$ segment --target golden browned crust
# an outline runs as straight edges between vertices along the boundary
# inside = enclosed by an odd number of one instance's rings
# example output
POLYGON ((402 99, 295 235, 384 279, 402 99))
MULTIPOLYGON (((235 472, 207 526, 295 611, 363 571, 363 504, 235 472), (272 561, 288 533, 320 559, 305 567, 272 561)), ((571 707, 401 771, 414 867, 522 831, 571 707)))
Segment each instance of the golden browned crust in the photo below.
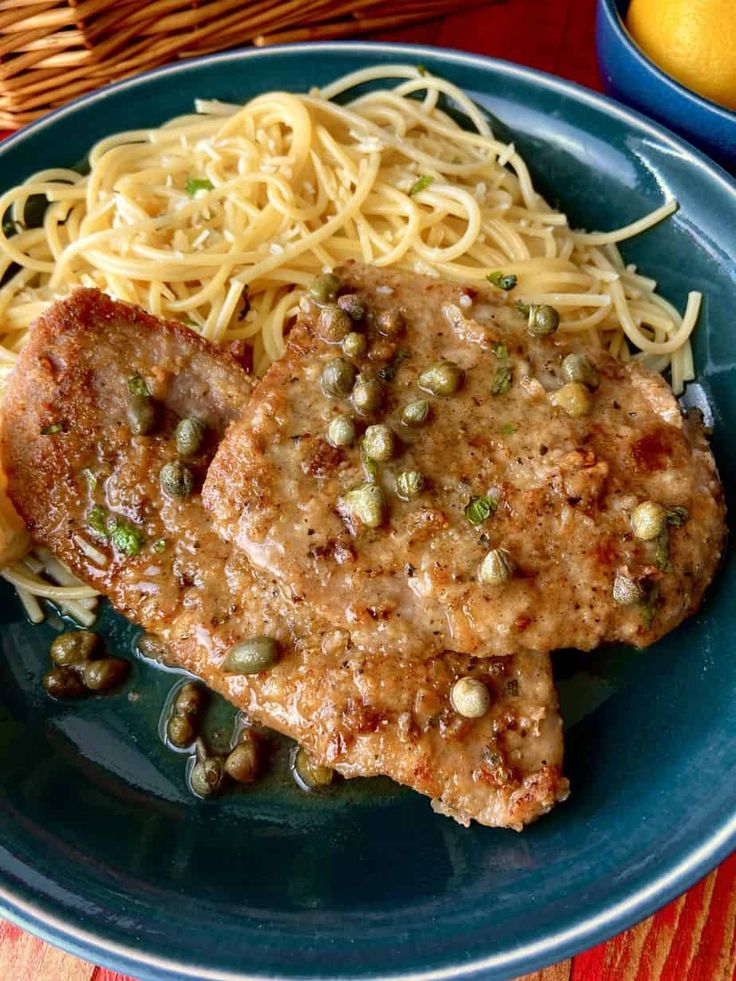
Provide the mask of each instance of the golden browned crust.
POLYGON ((347 636, 297 602, 270 579, 254 572, 244 556, 215 535, 197 492, 187 502, 170 501, 161 494, 157 474, 176 455, 171 436, 178 417, 190 412, 207 421, 211 438, 192 465, 201 481, 223 429, 243 410, 252 382, 231 359, 189 332, 88 290, 54 306, 38 323, 9 383, 5 400, 2 456, 12 498, 31 528, 35 541, 49 547, 84 579, 106 594, 120 612, 165 640, 173 662, 194 672, 253 717, 301 742, 319 760, 348 776, 385 774, 482 823, 520 828, 568 794, 562 773, 562 732, 548 656, 532 654, 479 662, 452 654, 417 662, 354 650, 347 636), (264 632, 278 639, 283 655, 273 670, 251 677, 225 675, 221 666, 226 652, 240 639, 264 632), (128 378, 140 373, 162 405, 161 427, 154 436, 133 436, 127 420, 128 378), (128 558, 94 533, 87 518, 92 505, 102 506, 138 527, 145 540, 140 553, 128 558), (484 678, 493 696, 491 710, 482 720, 463 720, 450 709, 448 694, 454 679, 468 672, 484 678), (104 569, 94 564, 79 543, 86 538, 108 558, 104 569), (64 421, 63 432, 44 436, 41 430, 54 421, 64 421), (82 472, 87 468, 98 478, 92 490, 82 472), (163 552, 151 547, 163 540, 163 552))

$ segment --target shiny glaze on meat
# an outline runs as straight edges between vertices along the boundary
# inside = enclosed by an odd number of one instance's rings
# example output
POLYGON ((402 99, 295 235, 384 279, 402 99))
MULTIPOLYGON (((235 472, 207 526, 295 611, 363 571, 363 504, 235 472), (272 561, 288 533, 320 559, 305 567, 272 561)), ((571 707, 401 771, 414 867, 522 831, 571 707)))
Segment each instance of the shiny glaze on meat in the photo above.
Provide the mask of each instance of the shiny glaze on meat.
POLYGON ((257 565, 280 578, 293 594, 339 622, 357 644, 412 656, 431 656, 445 648, 481 656, 566 647, 590 649, 608 640, 650 645, 697 608, 721 555, 725 530, 722 492, 712 456, 697 419, 685 420, 663 379, 636 365, 623 365, 599 349, 587 352, 602 376, 592 415, 575 419, 551 403, 550 392, 562 385, 561 358, 581 346, 561 335, 534 338, 525 330, 526 318, 493 290, 484 293, 412 274, 355 265, 341 271, 344 292, 359 292, 372 312, 402 310, 407 328, 395 338, 381 336, 370 316, 364 328, 371 345, 356 367, 370 376, 405 352, 392 381, 385 381, 385 409, 364 422, 388 422, 403 445, 394 459, 378 467, 390 506, 386 523, 374 530, 349 519, 340 503, 345 493, 365 479, 359 448, 332 449, 324 440, 331 417, 351 409, 349 398, 327 399, 320 386, 321 369, 341 349, 319 338, 317 304, 307 300, 284 357, 270 368, 241 420, 230 429, 208 473, 203 496, 222 536, 234 539, 257 565), (656 543, 638 541, 631 533, 630 511, 645 499, 687 508, 690 520, 670 533, 670 571, 656 569, 656 543), (443 357, 465 368, 465 383, 452 397, 432 397, 431 419, 420 429, 408 429, 398 420, 401 406, 424 395, 416 383, 420 372, 443 357), (477 570, 492 547, 506 548, 518 565, 517 575, 504 585, 481 585, 477 570), (649 606, 615 604, 611 587, 618 572, 659 593, 649 606), (413 501, 401 501, 394 484, 401 470, 418 470, 426 477, 427 490, 413 501), (490 493, 499 499, 498 513, 476 528, 463 515, 472 498, 490 493), (498 343, 506 345, 514 379, 508 394, 491 394, 499 365, 498 343))
POLYGON ((170 661, 193 672, 252 717, 300 741, 318 761, 350 776, 385 774, 433 798, 435 808, 460 820, 520 828, 567 796, 567 781, 561 776, 562 732, 548 656, 531 654, 480 662, 454 654, 414 662, 354 649, 347 632, 334 627, 288 596, 278 583, 254 571, 243 554, 216 536, 197 492, 183 503, 163 498, 157 481, 160 468, 175 457, 172 433, 178 417, 193 414, 207 422, 209 439, 193 466, 200 480, 225 426, 243 410, 251 391, 251 379, 228 357, 178 325, 163 322, 92 291, 82 291, 56 306, 37 323, 8 387, 4 405, 2 453, 12 499, 27 522, 35 541, 47 545, 85 580, 107 595, 119 611, 165 641, 170 661), (256 676, 227 676, 220 667, 228 650, 240 640, 262 633, 278 638, 282 654, 278 665, 256 676), (104 506, 139 527, 146 538, 138 556, 125 557, 89 529, 87 517, 92 504, 104 506), (133 436, 127 422, 128 378, 140 373, 163 407, 161 432, 150 436, 133 436), (458 675, 482 676, 494 696, 489 714, 479 720, 462 719, 449 707, 449 689, 458 675), (101 569, 79 545, 84 538, 107 556, 101 569), (43 436, 40 431, 54 421, 63 421, 65 432, 43 436), (85 468, 97 475, 97 485, 90 491, 85 468), (152 546, 163 538, 163 552, 152 546))

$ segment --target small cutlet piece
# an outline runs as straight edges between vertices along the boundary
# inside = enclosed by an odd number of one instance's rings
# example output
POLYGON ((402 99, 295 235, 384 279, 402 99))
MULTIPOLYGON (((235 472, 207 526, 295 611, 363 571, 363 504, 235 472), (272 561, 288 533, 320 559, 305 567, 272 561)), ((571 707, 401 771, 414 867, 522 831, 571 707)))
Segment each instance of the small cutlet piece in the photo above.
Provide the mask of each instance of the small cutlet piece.
POLYGON ((253 386, 250 378, 225 354, 181 326, 164 322, 93 291, 82 291, 53 306, 34 327, 7 388, 3 409, 2 456, 10 497, 27 522, 35 542, 47 546, 81 578, 108 596, 117 610, 162 640, 171 664, 188 669, 246 713, 301 743, 315 761, 350 777, 384 774, 432 798, 434 808, 461 821, 521 829, 567 796, 568 784, 562 773, 562 729, 548 656, 534 653, 482 661, 455 654, 412 660, 354 649, 349 636, 291 597, 277 582, 252 567, 244 553, 217 536, 199 494, 200 483, 225 428, 243 412, 253 386), (277 642, 277 663, 255 675, 232 673, 225 661, 237 644, 262 635, 277 642), (451 695, 457 681, 468 676, 484 686, 474 703, 451 695), (195 451, 182 456, 181 420, 199 420, 195 451), (473 718, 481 693, 483 716, 473 718))
POLYGON ((253 563, 279 579, 294 595, 350 633, 353 644, 405 656, 432 656, 447 649, 482 657, 569 647, 588 650, 608 641, 649 646, 696 610, 718 564, 725 537, 723 492, 699 418, 684 417, 664 380, 637 363, 625 364, 563 332, 539 333, 555 328, 555 311, 518 311, 499 290, 481 290, 399 271, 352 265, 337 271, 342 285, 330 304, 306 299, 283 358, 270 367, 240 420, 227 433, 208 472, 202 495, 221 535, 241 547, 253 563), (639 537, 631 523, 638 505, 648 502, 659 525, 649 537, 639 537))

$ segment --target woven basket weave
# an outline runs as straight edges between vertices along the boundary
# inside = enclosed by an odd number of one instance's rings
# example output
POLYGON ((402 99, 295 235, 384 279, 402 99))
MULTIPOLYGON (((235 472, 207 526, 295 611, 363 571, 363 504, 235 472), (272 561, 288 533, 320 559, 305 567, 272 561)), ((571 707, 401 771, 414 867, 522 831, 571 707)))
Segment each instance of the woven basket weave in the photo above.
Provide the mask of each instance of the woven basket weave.
POLYGON ((461 0, 395 0, 390 3, 362 0, 197 0, 0 0, 0 129, 18 127, 84 93, 117 79, 179 59, 246 44, 264 45, 302 40, 329 39, 406 24, 478 4, 461 0))

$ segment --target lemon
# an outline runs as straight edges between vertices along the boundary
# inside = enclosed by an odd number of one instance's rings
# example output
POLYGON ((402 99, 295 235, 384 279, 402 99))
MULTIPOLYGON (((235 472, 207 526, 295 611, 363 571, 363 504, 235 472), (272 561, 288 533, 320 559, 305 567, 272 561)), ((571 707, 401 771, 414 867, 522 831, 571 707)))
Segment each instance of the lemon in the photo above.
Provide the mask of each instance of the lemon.
POLYGON ((701 95, 732 110, 736 110, 736 0, 632 0, 627 15, 627 26, 636 43, 660 68, 687 87, 701 95))

